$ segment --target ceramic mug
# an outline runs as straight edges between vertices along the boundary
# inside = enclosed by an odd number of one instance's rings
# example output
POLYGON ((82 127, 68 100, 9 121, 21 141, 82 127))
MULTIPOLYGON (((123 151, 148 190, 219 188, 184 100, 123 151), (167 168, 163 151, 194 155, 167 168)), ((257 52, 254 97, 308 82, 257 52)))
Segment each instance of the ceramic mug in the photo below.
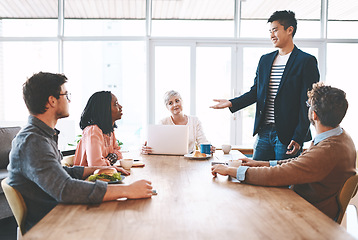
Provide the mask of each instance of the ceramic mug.
POLYGON ((231 150, 231 145, 225 144, 223 145, 222 146, 222 150, 224 153, 225 154, 229 154, 229 153, 231 150))
POLYGON ((211 154, 211 144, 207 143, 209 144, 201 144, 200 147, 200 152, 203 153, 207 154, 211 154))
POLYGON ((126 158, 128 159, 122 159, 120 160, 121 166, 122 167, 125 169, 130 169, 133 165, 134 162, 133 159, 126 158))

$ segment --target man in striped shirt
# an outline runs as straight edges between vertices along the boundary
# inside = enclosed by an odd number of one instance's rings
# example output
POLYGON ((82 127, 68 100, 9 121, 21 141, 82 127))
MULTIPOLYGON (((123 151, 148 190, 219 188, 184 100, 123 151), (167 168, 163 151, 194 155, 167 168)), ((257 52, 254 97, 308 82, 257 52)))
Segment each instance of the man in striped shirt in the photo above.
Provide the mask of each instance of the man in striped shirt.
POLYGON ((222 99, 213 99, 218 103, 211 108, 218 109, 229 107, 231 112, 235 112, 256 102, 256 114, 253 135, 259 134, 255 142, 253 159, 268 160, 278 160, 290 158, 297 156, 302 152, 302 146, 304 142, 312 139, 309 128, 308 109, 305 103, 307 99, 306 91, 312 89, 312 84, 319 81, 319 74, 317 66, 317 61, 315 57, 300 50, 294 45, 293 40, 297 27, 297 22, 295 15, 292 11, 277 11, 267 20, 270 25, 270 37, 273 44, 278 50, 262 56, 258 65, 253 86, 248 92, 236 98, 230 100, 222 99))

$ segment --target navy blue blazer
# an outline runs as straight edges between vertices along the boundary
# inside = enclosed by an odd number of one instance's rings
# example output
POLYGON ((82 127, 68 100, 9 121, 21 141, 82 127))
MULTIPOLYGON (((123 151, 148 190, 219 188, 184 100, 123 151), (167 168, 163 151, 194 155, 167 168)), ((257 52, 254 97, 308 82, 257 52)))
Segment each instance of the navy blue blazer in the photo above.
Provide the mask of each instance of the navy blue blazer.
MULTIPOLYGON (((274 103, 274 114, 276 130, 280 141, 284 144, 288 145, 292 139, 302 146, 303 142, 308 141, 312 139, 311 133, 309 129, 308 109, 306 105, 307 95, 307 91, 311 89, 313 84, 319 81, 319 73, 317 65, 317 61, 315 57, 302 51, 295 46, 288 60, 283 74, 274 103)), ((230 100, 232 103, 231 112, 235 112, 256 102, 256 111, 253 135, 257 134, 264 123, 265 109, 265 105, 268 94, 268 88, 272 66, 275 58, 278 54, 278 50, 262 56, 261 57, 257 69, 254 84, 248 92, 236 98, 230 100)))

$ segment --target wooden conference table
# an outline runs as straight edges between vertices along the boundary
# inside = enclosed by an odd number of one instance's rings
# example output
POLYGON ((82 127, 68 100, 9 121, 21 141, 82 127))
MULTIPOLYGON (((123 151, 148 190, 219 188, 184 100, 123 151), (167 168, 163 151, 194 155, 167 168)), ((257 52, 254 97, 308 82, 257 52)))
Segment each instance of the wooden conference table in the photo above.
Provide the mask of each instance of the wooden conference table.
POLYGON ((112 201, 96 205, 75 205, 59 204, 24 236, 24 239, 135 239, 226 239, 294 239, 354 239, 345 230, 291 190, 284 188, 263 187, 241 184, 234 180, 224 176, 212 177, 210 169, 212 161, 218 161, 214 157, 207 160, 193 160, 177 156, 142 156, 145 168, 131 168, 131 175, 125 178, 124 183, 130 183, 139 179, 150 179, 159 194, 149 199, 112 201))

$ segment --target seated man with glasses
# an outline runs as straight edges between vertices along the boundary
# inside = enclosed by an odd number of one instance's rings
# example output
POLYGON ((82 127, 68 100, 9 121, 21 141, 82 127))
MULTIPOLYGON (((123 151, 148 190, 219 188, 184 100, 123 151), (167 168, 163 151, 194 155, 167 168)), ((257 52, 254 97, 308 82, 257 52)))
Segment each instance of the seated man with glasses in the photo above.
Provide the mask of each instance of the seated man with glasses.
MULTIPOLYGON (((17 190, 22 194, 28 210, 25 222, 26 232, 39 221, 53 208, 59 203, 77 203, 90 204, 113 200, 123 197, 132 199, 141 198, 148 198, 152 196, 152 189, 151 182, 144 180, 137 181, 129 185, 108 185, 107 182, 98 181, 94 182, 82 181, 88 176, 94 172, 97 168, 108 168, 106 167, 83 167, 79 166, 71 167, 63 167, 60 163, 62 156, 58 149, 57 144, 59 132, 55 127, 58 120, 69 116, 69 111, 70 95, 66 88, 67 79, 64 75, 40 72, 34 75, 25 82, 23 86, 23 97, 30 114, 27 125, 21 130, 12 142, 12 147, 9 158, 10 162, 8 166, 9 175, 8 184, 17 190)), ((119 168, 116 170, 125 171, 119 168)))
POLYGON ((244 183, 263 186, 283 186, 292 185, 291 189, 316 207, 332 219, 336 219, 339 209, 336 197, 341 188, 347 179, 355 174, 356 162, 356 152, 354 144, 350 136, 339 126, 346 113, 348 105, 345 94, 342 90, 328 86, 324 86, 323 83, 316 83, 308 94, 309 98, 307 102, 309 109, 308 116, 310 121, 315 128, 317 134, 312 143, 309 149, 296 158, 277 161, 257 161, 246 158, 242 159, 243 163, 239 168, 228 167, 221 165, 216 165, 212 167, 212 173, 215 177, 218 173, 222 175, 229 175, 244 183))

